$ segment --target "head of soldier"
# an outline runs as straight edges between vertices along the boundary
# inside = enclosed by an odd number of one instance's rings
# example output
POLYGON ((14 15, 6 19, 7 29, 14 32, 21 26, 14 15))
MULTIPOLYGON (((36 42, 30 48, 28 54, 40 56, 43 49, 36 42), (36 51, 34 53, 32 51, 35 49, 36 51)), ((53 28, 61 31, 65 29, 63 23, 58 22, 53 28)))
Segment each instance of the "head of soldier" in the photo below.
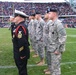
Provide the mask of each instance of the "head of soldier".
POLYGON ((36 12, 35 17, 38 21, 39 20, 41 19, 41 15, 40 12, 36 12))
POLYGON ((28 17, 25 13, 18 10, 15 10, 14 18, 14 22, 15 24, 19 24, 21 22, 26 21, 24 20, 28 17))
POLYGON ((44 20, 47 21, 49 20, 49 14, 47 12, 44 16, 44 20))
POLYGON ((29 20, 34 19, 35 19, 35 13, 32 13, 31 15, 30 13, 29 20))
POLYGON ((54 21, 55 20, 58 18, 58 13, 56 9, 51 9, 47 10, 47 12, 49 15, 50 20, 54 21))

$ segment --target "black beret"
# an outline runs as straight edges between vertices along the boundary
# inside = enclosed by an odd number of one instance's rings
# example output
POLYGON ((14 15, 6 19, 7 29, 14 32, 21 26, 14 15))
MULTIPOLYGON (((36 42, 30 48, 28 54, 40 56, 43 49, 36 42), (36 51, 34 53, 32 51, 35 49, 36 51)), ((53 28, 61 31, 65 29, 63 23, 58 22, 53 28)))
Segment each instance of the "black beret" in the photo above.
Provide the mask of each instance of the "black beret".
POLYGON ((40 14, 40 12, 36 12, 36 14, 40 14))
POLYGON ((35 13, 31 13, 30 16, 35 16, 36 14, 35 13))
POLYGON ((48 10, 47 8, 47 13, 52 12, 58 12, 56 11, 58 10, 54 9, 49 8, 48 10))

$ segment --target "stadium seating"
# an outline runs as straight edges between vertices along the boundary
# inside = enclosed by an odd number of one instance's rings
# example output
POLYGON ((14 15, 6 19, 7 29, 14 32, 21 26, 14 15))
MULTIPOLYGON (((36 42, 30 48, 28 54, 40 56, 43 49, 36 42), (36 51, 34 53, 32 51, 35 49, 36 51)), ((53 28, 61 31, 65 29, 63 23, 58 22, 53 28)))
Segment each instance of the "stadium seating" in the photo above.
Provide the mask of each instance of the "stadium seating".
MULTIPOLYGON (((4 25, 3 23, 6 22, 8 22, 8 17, 1 17, 2 16, 8 16, 13 15, 14 9, 17 9, 22 11, 29 15, 32 11, 33 13, 33 10, 38 11, 40 11, 42 15, 44 15, 47 9, 50 8, 56 8, 58 11, 59 15, 75 15, 76 13, 75 11, 74 13, 69 4, 65 3, 25 3, 11 2, 0 2, 0 22, 1 24, 0 23, 0 27, 4 25), (3 25, 2 24, 1 26, 2 23, 3 25)), ((74 21, 74 18, 69 18, 67 19, 66 17, 64 21, 63 19, 63 23, 68 23, 70 19, 72 23, 73 21, 75 24, 76 21, 76 17, 74 21)))

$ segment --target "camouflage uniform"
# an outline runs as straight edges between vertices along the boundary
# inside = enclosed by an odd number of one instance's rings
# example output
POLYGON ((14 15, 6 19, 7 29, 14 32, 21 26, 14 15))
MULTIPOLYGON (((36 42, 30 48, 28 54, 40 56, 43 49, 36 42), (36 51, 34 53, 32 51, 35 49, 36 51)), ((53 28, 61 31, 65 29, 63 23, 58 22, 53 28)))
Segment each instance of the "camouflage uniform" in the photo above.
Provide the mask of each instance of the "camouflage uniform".
POLYGON ((33 26, 32 27, 33 29, 32 34, 33 32, 32 38, 33 40, 32 41, 33 47, 35 51, 35 54, 38 54, 37 47, 36 34, 36 30, 37 22, 38 22, 35 18, 33 21, 33 26))
POLYGON ((32 42, 32 34, 31 33, 32 29, 32 25, 33 19, 31 19, 28 26, 29 35, 30 41, 31 46, 33 47, 32 42))
POLYGON ((36 37, 37 45, 37 49, 40 59, 43 59, 44 57, 44 53, 43 40, 43 27, 45 23, 43 19, 40 20, 39 19, 37 24, 36 31, 36 37))
POLYGON ((49 31, 49 26, 52 22, 52 20, 48 20, 45 24, 44 26, 43 33, 43 39, 45 51, 46 61, 49 68, 49 63, 50 63, 48 55, 48 53, 47 49, 49 40, 48 41, 49 31))
POLYGON ((36 41, 36 30, 37 20, 33 19, 35 20, 32 19, 30 22, 28 27, 30 40, 32 47, 35 51, 35 54, 37 54, 36 41))
POLYGON ((53 22, 53 23, 49 25, 49 34, 48 41, 49 39, 47 46, 48 44, 47 50, 49 61, 50 62, 49 65, 50 70, 51 74, 52 75, 61 75, 61 72, 60 65, 62 52, 66 51, 65 50, 65 46, 66 36, 66 32, 61 22, 60 23, 60 19, 59 21, 58 19, 53 22), (57 51, 61 53, 59 54, 57 54, 57 55, 53 52, 57 51))
POLYGON ((32 33, 31 35, 32 27, 33 19, 31 19, 28 26, 29 34, 30 39, 32 39, 32 33))
POLYGON ((47 23, 46 21, 43 29, 43 36, 44 46, 47 46, 48 42, 49 29, 49 26, 52 22, 52 20, 48 20, 47 23))

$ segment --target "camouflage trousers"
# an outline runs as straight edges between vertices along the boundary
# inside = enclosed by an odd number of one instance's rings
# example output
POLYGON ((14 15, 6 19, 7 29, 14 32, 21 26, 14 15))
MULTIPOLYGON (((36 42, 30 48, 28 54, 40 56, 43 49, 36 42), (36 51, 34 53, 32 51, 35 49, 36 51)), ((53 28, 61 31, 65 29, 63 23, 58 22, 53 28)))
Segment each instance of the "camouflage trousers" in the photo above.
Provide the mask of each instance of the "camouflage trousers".
POLYGON ((37 41, 37 47, 36 45, 38 53, 38 54, 41 60, 42 59, 45 57, 44 52, 45 54, 44 49, 43 42, 39 41, 37 41))
POLYGON ((45 56, 47 65, 49 68, 51 60, 48 60, 51 58, 47 55, 49 55, 49 52, 47 50, 47 46, 45 46, 45 56))
POLYGON ((61 70, 60 66, 61 58, 61 53, 58 55, 55 54, 48 51, 46 51, 47 56, 46 57, 47 62, 49 69, 51 73, 51 75, 61 75, 61 70))
POLYGON ((32 39, 30 39, 30 42, 33 49, 36 55, 37 53, 38 55, 37 47, 37 43, 34 38, 34 40, 32 39))

